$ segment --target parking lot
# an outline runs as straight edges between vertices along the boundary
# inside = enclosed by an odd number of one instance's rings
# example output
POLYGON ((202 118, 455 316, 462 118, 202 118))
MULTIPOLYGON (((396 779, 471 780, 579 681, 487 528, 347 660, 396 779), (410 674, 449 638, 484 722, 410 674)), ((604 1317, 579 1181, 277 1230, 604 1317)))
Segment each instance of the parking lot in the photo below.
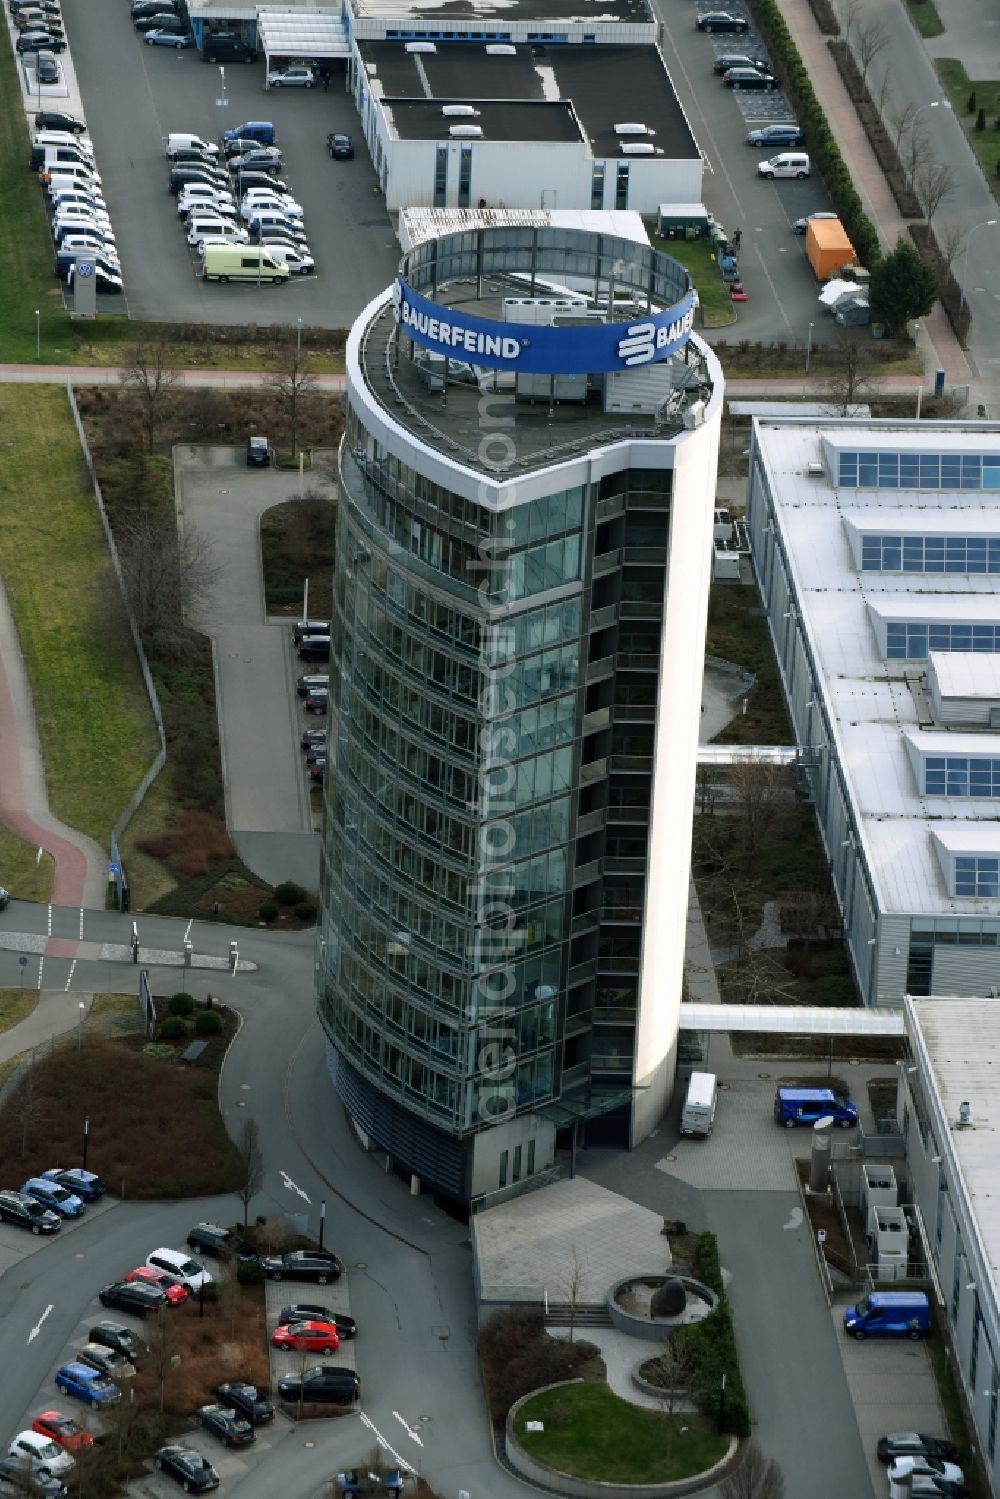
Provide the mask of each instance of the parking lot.
POLYGON ((391 282, 397 267, 399 250, 380 195, 352 100, 343 91, 343 76, 335 76, 328 90, 264 91, 264 62, 226 67, 224 96, 219 67, 205 64, 197 51, 144 46, 121 0, 92 0, 85 10, 66 10, 67 37, 122 262, 130 314, 148 320, 254 324, 293 323, 327 327, 347 327, 369 299, 391 282), (273 120, 285 162, 285 178, 305 211, 305 227, 318 272, 275 287, 204 283, 188 248, 168 186, 165 138, 170 131, 188 130, 216 142, 224 130, 251 119, 273 120), (354 161, 332 161, 326 152, 325 137, 333 129, 351 133, 358 149, 354 161))
POLYGON ((781 91, 730 91, 713 71, 715 56, 726 51, 765 58, 768 54, 752 28, 746 33, 702 33, 695 23, 700 12, 719 9, 750 19, 742 0, 650 0, 664 28, 663 51, 674 85, 705 158, 703 201, 730 234, 738 227, 742 232, 740 271, 749 300, 738 307, 738 323, 719 330, 718 336, 805 343, 809 323, 815 323, 814 342, 833 341, 844 334, 817 303, 819 289, 805 255, 804 240, 791 231, 796 218, 831 207, 819 177, 768 182, 757 176, 757 163, 782 148, 751 148, 744 143, 748 130, 764 124, 791 122, 794 118, 781 91))

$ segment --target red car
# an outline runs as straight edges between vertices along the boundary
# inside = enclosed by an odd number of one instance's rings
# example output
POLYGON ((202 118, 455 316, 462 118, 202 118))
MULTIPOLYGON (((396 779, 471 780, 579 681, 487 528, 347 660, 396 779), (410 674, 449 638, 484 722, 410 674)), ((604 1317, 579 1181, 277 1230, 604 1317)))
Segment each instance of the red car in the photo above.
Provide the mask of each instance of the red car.
POLYGON ((303 1321, 277 1327, 272 1335, 272 1346, 289 1351, 306 1352, 315 1352, 327 1355, 335 1353, 339 1346, 339 1338, 336 1328, 333 1324, 319 1321, 303 1321))
POLYGON ((31 1430, 47 1437, 69 1452, 74 1452, 93 1444, 93 1435, 78 1422, 72 1418, 56 1410, 43 1411, 34 1421, 31 1430))
POLYGON ((165 1273, 146 1266, 140 1266, 128 1273, 124 1278, 126 1282, 140 1281, 158 1288, 165 1293, 169 1305, 175 1306, 185 1303, 189 1294, 186 1288, 173 1282, 165 1273))

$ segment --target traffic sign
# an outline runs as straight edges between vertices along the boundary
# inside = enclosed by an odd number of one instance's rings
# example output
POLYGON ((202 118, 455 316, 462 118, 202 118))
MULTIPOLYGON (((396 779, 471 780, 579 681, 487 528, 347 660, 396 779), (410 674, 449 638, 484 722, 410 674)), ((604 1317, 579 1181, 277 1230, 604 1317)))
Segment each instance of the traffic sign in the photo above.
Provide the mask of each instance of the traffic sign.
POLYGON ((26 968, 28 961, 27 956, 22 954, 19 957, 18 961, 19 965, 22 969, 26 968))

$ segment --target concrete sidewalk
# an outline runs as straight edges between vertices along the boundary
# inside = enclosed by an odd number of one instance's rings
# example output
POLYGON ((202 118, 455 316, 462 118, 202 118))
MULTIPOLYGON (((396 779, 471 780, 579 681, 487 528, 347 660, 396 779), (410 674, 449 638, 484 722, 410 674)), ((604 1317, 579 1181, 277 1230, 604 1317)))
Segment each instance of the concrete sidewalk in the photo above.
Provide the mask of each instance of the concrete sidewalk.
POLYGON ((70 992, 63 990, 41 990, 36 1007, 23 1021, 0 1034, 0 1063, 5 1062, 72 1030, 88 1015, 93 1001, 93 994, 74 990, 70 992))

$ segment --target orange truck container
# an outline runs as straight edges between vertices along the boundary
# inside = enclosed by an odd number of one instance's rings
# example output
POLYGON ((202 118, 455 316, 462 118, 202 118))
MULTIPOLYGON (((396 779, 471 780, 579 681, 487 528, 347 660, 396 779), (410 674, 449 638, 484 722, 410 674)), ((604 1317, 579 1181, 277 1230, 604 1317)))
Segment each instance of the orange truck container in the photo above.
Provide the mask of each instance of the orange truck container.
POLYGON ((855 251, 839 219, 810 219, 807 224, 806 239, 806 253, 818 282, 825 282, 842 269, 856 263, 855 251))

